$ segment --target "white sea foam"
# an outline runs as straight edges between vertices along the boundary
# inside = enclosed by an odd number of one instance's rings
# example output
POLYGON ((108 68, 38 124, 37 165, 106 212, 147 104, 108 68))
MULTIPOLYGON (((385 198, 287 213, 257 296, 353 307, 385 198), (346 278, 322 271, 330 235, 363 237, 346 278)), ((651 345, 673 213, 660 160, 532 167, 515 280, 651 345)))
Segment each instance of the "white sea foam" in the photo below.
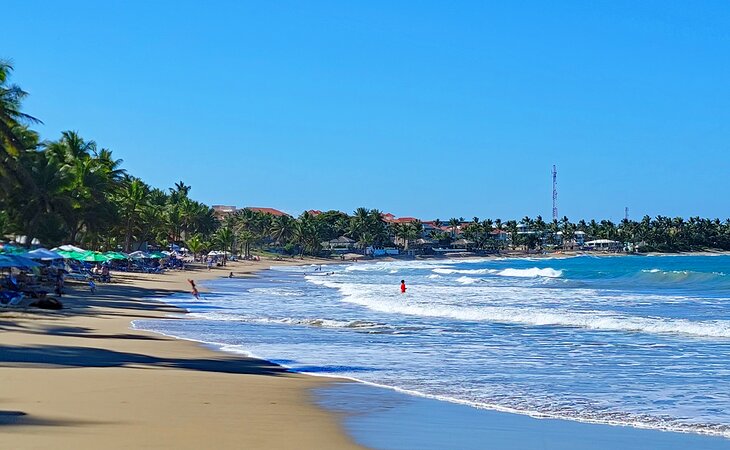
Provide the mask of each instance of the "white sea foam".
POLYGON ((465 276, 462 276, 458 278, 457 277, 456 281, 462 284, 471 284, 475 283, 479 281, 479 279, 469 277, 465 276))
POLYGON ((482 274, 493 274, 499 272, 494 269, 460 269, 440 268, 436 268, 431 271, 438 274, 477 274, 475 275, 482 274))
POLYGON ((431 271, 438 274, 449 274, 482 275, 495 274, 501 276, 510 277, 533 278, 538 277, 557 278, 562 276, 562 271, 550 268, 539 268, 536 267, 532 268, 521 269, 517 268, 507 268, 500 270, 490 268, 472 269, 437 268, 436 268, 431 271))
POLYGON ((292 289, 274 288, 252 288, 247 291, 255 294, 260 294, 268 296, 285 297, 291 297, 300 296, 301 292, 297 290, 292 289))
POLYGON ((389 272, 392 270, 405 270, 428 269, 447 266, 457 264, 457 261, 439 260, 430 261, 410 260, 405 261, 368 262, 367 262, 348 265, 345 269, 346 272, 389 272))
POLYGON ((203 312, 187 314, 190 318, 230 322, 241 322, 259 324, 272 324, 295 325, 309 326, 327 328, 371 329, 377 329, 388 328, 388 325, 366 320, 342 320, 327 318, 300 318, 284 317, 280 318, 270 317, 259 317, 236 313, 203 312))
POLYGON ((497 274, 501 276, 510 277, 520 277, 533 278, 538 277, 557 278, 562 276, 562 271, 551 268, 542 268, 533 267, 535 268, 522 269, 508 268, 498 272, 497 274))
MULTIPOLYGON (((417 303, 420 299, 404 302, 398 297, 391 294, 393 290, 391 286, 381 285, 364 285, 333 282, 312 277, 307 281, 338 289, 343 295, 345 301, 363 306, 382 313, 412 315, 426 317, 440 317, 465 321, 483 321, 534 326, 551 326, 574 327, 605 331, 636 332, 656 334, 672 333, 689 335, 697 337, 730 338, 730 320, 697 321, 682 319, 634 316, 606 311, 578 311, 567 309, 509 306, 482 306, 476 307, 434 303, 417 303)), ((462 284, 471 284, 477 280, 462 276, 462 284)))

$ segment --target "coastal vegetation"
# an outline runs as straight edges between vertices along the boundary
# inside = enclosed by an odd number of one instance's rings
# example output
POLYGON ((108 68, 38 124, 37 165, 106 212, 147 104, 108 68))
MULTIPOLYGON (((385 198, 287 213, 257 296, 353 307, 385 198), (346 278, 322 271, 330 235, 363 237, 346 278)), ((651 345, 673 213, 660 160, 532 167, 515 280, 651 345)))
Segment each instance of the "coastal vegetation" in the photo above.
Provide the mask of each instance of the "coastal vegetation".
POLYGON ((450 218, 446 221, 390 221, 377 209, 358 208, 351 215, 339 211, 305 212, 297 218, 246 209, 218 218, 212 208, 190 197, 191 187, 180 181, 167 190, 153 187, 128 172, 111 151, 74 131, 66 131, 54 140, 42 140, 32 126, 40 124, 40 120, 22 111, 22 101, 28 94, 9 80, 14 67, 7 61, 0 61, 0 236, 25 237, 15 240, 27 246, 37 242, 49 247, 64 243, 77 244, 91 249, 134 251, 144 244, 164 248, 172 244, 184 245, 197 256, 214 249, 251 256, 254 249, 265 249, 289 255, 318 255, 328 253, 326 243, 344 237, 350 243, 347 247, 359 252, 368 247, 399 247, 404 250, 457 246, 479 251, 565 249, 578 247, 576 236, 580 231, 589 239, 604 239, 630 245, 630 250, 669 252, 713 249, 730 250, 730 220, 657 216, 615 223, 609 220, 571 222, 566 216, 557 221, 526 217, 518 220, 450 218))

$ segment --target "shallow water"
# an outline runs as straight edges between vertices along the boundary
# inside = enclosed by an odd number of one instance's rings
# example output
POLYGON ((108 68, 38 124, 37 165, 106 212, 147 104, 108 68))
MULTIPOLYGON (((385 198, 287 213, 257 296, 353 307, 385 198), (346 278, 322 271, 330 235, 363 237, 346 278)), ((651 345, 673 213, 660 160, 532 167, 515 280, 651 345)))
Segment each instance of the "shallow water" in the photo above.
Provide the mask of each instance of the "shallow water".
POLYGON ((348 377, 409 392, 476 406, 549 417, 730 436, 730 256, 636 257, 581 257, 562 259, 498 259, 459 261, 401 261, 324 267, 324 274, 313 267, 289 267, 263 272, 258 279, 221 280, 206 284, 215 292, 193 304, 187 296, 167 299, 192 311, 190 321, 137 321, 136 326, 174 336, 218 344, 226 350, 250 354, 311 374, 348 377), (409 286, 407 294, 401 296, 398 283, 404 278, 409 286))

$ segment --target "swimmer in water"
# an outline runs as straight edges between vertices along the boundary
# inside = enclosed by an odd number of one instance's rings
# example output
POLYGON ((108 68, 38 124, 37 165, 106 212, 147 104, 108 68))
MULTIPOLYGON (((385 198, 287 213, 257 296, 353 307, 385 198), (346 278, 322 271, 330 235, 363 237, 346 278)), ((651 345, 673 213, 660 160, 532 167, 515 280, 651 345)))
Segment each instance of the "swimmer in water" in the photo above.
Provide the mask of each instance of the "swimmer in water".
POLYGON ((190 282, 191 288, 192 288, 191 293, 195 299, 199 300, 200 298, 199 293, 196 286, 194 281, 190 279, 188 279, 189 284, 190 282))
POLYGON ((402 279, 401 282, 400 289, 402 294, 406 294, 406 288, 407 290, 404 279, 403 281, 402 279))

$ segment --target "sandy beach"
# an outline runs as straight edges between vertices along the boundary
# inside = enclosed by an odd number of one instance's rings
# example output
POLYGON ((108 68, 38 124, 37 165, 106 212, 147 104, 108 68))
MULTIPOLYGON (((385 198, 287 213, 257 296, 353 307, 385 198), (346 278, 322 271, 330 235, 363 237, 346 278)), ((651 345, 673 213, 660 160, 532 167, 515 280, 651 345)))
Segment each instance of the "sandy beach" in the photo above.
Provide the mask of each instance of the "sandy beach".
POLYGON ((151 299, 188 289, 187 277, 198 281, 227 275, 230 270, 241 276, 279 264, 308 262, 294 260, 229 263, 228 268, 165 273, 161 275, 116 274, 112 284, 101 284, 93 296, 82 286, 70 286, 69 294, 62 298, 66 309, 56 312, 36 310, 1 312, 0 323, 3 337, 0 350, 0 448, 278 448, 307 448, 330 449, 357 448, 342 430, 337 415, 313 405, 310 389, 328 384, 326 379, 290 373, 268 362, 218 352, 199 344, 131 329, 130 322, 135 319, 160 318, 183 311, 151 299))

